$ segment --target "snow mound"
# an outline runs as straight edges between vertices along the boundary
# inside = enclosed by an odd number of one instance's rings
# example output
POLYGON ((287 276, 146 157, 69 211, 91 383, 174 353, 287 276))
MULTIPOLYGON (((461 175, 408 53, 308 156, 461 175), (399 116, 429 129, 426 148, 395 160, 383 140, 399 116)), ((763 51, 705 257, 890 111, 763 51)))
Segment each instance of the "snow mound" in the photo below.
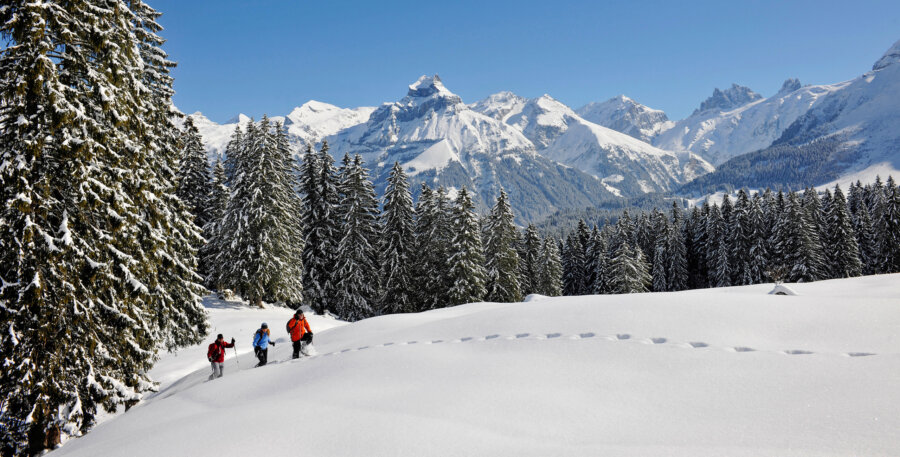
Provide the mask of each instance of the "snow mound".
MULTIPOLYGON (((326 330, 312 321, 319 355, 292 361, 277 319, 240 308, 210 310, 214 327, 239 327, 248 335, 263 320, 270 322, 278 344, 269 351, 270 366, 254 368, 248 342, 239 342, 239 367, 230 350, 223 378, 206 382, 208 366, 163 384, 159 394, 53 453, 59 456, 145 456, 178 455, 219 457, 257 455, 368 456, 550 455, 703 457, 708 456, 899 456, 900 392, 897 383, 900 274, 791 285, 801 294, 788 302, 766 294, 771 285, 634 295, 562 297, 512 304, 478 303, 414 314, 382 316, 326 330)), ((183 352, 181 356, 206 366, 203 353, 183 352)))
POLYGON ((771 295, 783 295, 794 296, 799 295, 794 290, 786 285, 782 284, 776 284, 774 288, 768 293, 771 295))

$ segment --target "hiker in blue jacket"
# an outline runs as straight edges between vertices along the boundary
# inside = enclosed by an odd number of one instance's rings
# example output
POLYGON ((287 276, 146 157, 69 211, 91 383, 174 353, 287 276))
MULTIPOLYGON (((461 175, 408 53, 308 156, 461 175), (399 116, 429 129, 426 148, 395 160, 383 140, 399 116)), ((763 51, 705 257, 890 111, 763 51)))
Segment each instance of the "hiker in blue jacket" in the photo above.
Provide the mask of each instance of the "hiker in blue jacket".
POLYGON ((253 344, 254 350, 259 362, 256 367, 267 365, 267 359, 268 345, 270 344, 274 346, 275 342, 270 339, 270 332, 267 323, 263 322, 260 329, 258 329, 254 336, 253 344))

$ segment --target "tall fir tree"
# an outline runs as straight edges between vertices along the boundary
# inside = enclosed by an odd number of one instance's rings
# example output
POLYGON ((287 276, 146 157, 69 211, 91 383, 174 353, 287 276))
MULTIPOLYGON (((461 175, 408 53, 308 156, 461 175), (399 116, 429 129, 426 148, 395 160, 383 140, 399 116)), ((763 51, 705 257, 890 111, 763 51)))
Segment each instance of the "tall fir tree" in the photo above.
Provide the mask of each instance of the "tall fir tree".
POLYGON ((878 262, 879 258, 877 242, 868 207, 863 201, 858 208, 854 226, 862 268, 862 273, 867 275, 874 274, 878 269, 878 262))
POLYGON ((562 295, 562 265, 559 251, 557 241, 551 237, 547 237, 542 241, 541 252, 541 258, 539 264, 539 268, 538 293, 547 296, 558 296, 562 295))
POLYGON ((213 192, 213 185, 209 171, 208 160, 199 131, 194 124, 192 119, 189 115, 185 120, 181 141, 182 145, 182 153, 179 167, 177 193, 193 216, 195 224, 202 229, 212 218, 209 209, 209 200, 213 192))
POLYGON ((235 291, 257 306, 261 306, 264 300, 282 302, 297 305, 302 301, 302 257, 303 241, 299 217, 300 202, 289 147, 281 124, 271 124, 266 116, 258 123, 249 123, 244 139, 244 149, 236 158, 233 192, 224 216, 221 236, 224 241, 216 261, 223 264, 222 273, 216 282, 235 291))
POLYGON ((643 256, 641 249, 633 247, 626 242, 619 245, 613 258, 610 263, 610 291, 615 294, 638 293, 647 292, 651 282, 651 277, 648 271, 649 267, 643 256))
POLYGON ((466 188, 459 189, 453 210, 452 227, 453 236, 449 250, 449 276, 451 285, 449 292, 449 305, 456 305, 474 302, 482 300, 486 293, 485 286, 487 275, 484 265, 483 245, 481 241, 480 224, 474 209, 474 204, 466 188))
POLYGON ((830 278, 844 278, 862 275, 862 264, 859 258, 859 247, 846 200, 840 187, 836 185, 832 201, 827 207, 827 212, 825 216, 825 221, 827 238, 825 244, 825 258, 830 278))
POLYGON ((338 212, 343 236, 338 245, 336 260, 337 278, 336 300, 333 309, 336 315, 344 320, 355 321, 374 315, 378 289, 378 276, 377 249, 381 230, 379 224, 378 204, 374 189, 359 154, 352 159, 346 154, 341 168, 339 188, 342 198, 338 212))
POLYGON ((485 243, 486 268, 488 276, 487 289, 487 299, 496 302, 520 302, 522 298, 518 280, 518 267, 519 259, 514 245, 516 238, 516 230, 514 224, 514 216, 506 193, 502 188, 495 204, 492 209, 485 227, 486 238, 485 243))
POLYGON ((570 234, 567 238, 564 246, 563 255, 563 295, 570 296, 580 295, 583 289, 585 265, 584 253, 584 249, 581 244, 580 237, 575 234, 570 234))
POLYGON ((206 333, 205 313, 198 302, 203 289, 197 284, 195 249, 201 237, 175 192, 178 157, 177 130, 171 118, 171 63, 162 51, 156 12, 140 2, 110 1, 106 8, 88 8, 68 2, 38 2, 10 1, 0 8, 0 32, 8 44, 0 53, 0 276, 0 317, 7 328, 0 337, 0 358, 16 361, 0 372, 0 396, 6 417, 28 422, 24 435, 15 430, 0 436, 0 446, 17 454, 38 454, 45 448, 48 430, 74 435, 91 429, 101 408, 111 412, 121 405, 132 405, 154 385, 146 375, 158 349, 194 344, 206 333))
POLYGON ((305 302, 318 314, 322 314, 329 309, 333 310, 337 297, 336 259, 338 246, 342 236, 339 217, 340 194, 338 188, 338 178, 327 142, 323 141, 321 148, 316 152, 309 146, 303 160, 300 173, 300 187, 303 198, 304 211, 302 221, 306 241, 303 254, 304 268, 303 282, 305 302))
POLYGON ((533 224, 529 224, 524 233, 521 243, 521 249, 519 254, 520 260, 520 268, 519 277, 522 296, 537 293, 539 285, 539 272, 541 256, 541 240, 536 228, 533 224))
POLYGON ((413 250, 415 246, 414 219, 415 214, 408 179, 399 162, 395 162, 389 175, 383 201, 381 248, 381 276, 383 283, 383 289, 379 304, 380 311, 386 313, 416 312, 415 299, 415 287, 412 266, 415 255, 413 250))
POLYGON ((666 261, 666 268, 668 272, 667 279, 667 290, 674 291, 684 290, 688 288, 689 275, 688 268, 687 250, 685 241, 686 233, 684 216, 681 207, 679 207, 677 202, 673 202, 670 215, 671 219, 671 223, 666 243, 666 247, 668 254, 666 261))

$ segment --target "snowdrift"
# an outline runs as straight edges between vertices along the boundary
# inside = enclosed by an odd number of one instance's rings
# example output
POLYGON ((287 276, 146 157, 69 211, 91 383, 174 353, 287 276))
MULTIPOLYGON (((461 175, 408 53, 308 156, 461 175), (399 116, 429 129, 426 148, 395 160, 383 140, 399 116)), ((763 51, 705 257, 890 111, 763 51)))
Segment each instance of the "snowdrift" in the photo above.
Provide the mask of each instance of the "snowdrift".
MULTIPOLYGON (((512 304, 479 303, 411 315, 385 316, 342 326, 326 319, 312 321, 318 355, 291 362, 289 343, 270 348, 270 366, 257 368, 245 342, 239 368, 230 351, 224 378, 205 383, 209 371, 201 352, 198 370, 184 375, 186 368, 166 359, 153 372, 164 383, 159 394, 53 453, 60 456, 246 456, 250 455, 365 456, 553 455, 616 456, 900 456, 900 275, 879 276, 791 285, 799 296, 770 296, 771 285, 653 294, 551 298, 512 304)), ((249 335, 266 318, 281 343, 283 323, 254 310, 215 309, 210 312, 216 327, 231 326, 249 335)), ((196 362, 195 347, 176 356, 196 362)))

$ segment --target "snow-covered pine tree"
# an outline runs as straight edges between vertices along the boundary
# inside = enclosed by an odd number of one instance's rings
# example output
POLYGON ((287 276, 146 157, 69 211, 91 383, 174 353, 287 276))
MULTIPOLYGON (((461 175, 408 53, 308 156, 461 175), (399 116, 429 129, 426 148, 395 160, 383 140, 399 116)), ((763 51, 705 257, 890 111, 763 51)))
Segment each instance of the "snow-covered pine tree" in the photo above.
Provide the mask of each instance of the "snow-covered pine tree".
POLYGON ((416 220, 414 228, 416 250, 417 254, 414 264, 414 273, 419 282, 417 289, 417 307, 419 311, 445 307, 448 303, 448 271, 449 217, 444 213, 448 206, 445 202, 446 197, 442 189, 433 190, 423 183, 418 203, 416 209, 416 220))
POLYGON ((731 277, 731 285, 746 285, 751 283, 750 274, 750 252, 753 233, 753 229, 750 217, 751 205, 749 196, 745 189, 739 189, 730 220, 726 221, 728 228, 729 260, 729 269, 731 277))
POLYGON ((785 206, 785 213, 782 221, 777 228, 779 239, 778 250, 783 253, 785 270, 787 274, 786 280, 792 282, 807 282, 821 279, 818 275, 822 268, 821 246, 816 246, 814 239, 815 230, 805 214, 801 201, 795 193, 789 193, 785 206))
POLYGON ((650 251, 653 255, 651 266, 651 278, 652 290, 656 292, 669 291, 668 287, 667 258, 669 254, 667 250, 667 242, 671 228, 668 221, 663 213, 654 207, 651 217, 651 231, 653 235, 652 247, 650 251))
POLYGON ((488 276, 487 289, 487 299, 496 302, 517 302, 522 300, 518 279, 518 266, 519 260, 514 245, 516 238, 516 229, 514 225, 514 216, 505 191, 501 189, 495 205, 492 209, 485 225, 485 252, 486 268, 488 276))
POLYGON ((884 210, 882 218, 882 231, 885 235, 882 244, 882 250, 884 258, 882 266, 882 270, 889 273, 900 272, 900 189, 891 175, 886 182, 884 193, 884 210))
POLYGON ((196 284, 194 243, 201 239, 179 199, 174 196, 177 158, 177 130, 171 120, 171 64, 159 48, 157 14, 140 2, 113 2, 106 8, 87 8, 71 3, 10 1, 0 8, 0 33, 8 40, 0 55, 0 275, 0 316, 6 329, 0 337, 0 358, 15 361, 0 372, 0 397, 7 417, 28 422, 26 434, 3 433, 1 447, 16 454, 40 454, 48 429, 72 435, 90 430, 100 409, 110 410, 136 402, 153 385, 146 374, 158 348, 195 343, 206 331, 205 314, 199 304, 200 287, 196 284), (129 335, 125 338, 111 338, 107 335, 129 335))
POLYGON ((685 241, 686 236, 684 224, 685 225, 682 210, 677 201, 673 203, 671 211, 671 223, 668 232, 668 237, 666 241, 666 250, 668 254, 666 259, 667 281, 667 290, 674 291, 684 290, 688 288, 688 268, 687 253, 685 241))
POLYGON ((341 230, 343 236, 338 245, 336 260, 337 278, 337 294, 333 309, 336 315, 345 320, 354 321, 374 316, 378 287, 377 247, 381 230, 378 221, 378 204, 374 189, 359 154, 352 159, 345 154, 340 173, 339 190, 342 196, 339 212, 342 221, 341 230))
POLYGON ((708 269, 707 275, 710 287, 720 287, 730 285, 730 273, 728 267, 728 243, 723 238, 727 237, 726 227, 719 206, 715 205, 710 205, 709 212, 706 223, 706 229, 708 240, 706 244, 706 262, 708 269), (725 246, 720 246, 725 242, 725 246))
POLYGON ((207 266, 206 275, 206 283, 217 290, 224 290, 229 280, 232 250, 230 246, 237 241, 230 238, 234 233, 239 233, 240 228, 235 225, 241 222, 240 215, 229 213, 230 209, 241 208, 239 204, 231 202, 236 196, 233 192, 237 181, 243 170, 238 169, 244 165, 243 157, 245 147, 244 134, 239 124, 233 132, 230 140, 226 147, 224 167, 228 194, 225 206, 220 217, 215 220, 213 225, 207 235, 207 244, 203 247, 204 255, 204 262, 207 266))
POLYGON ((399 162, 395 162, 388 177, 383 203, 381 245, 381 278, 383 282, 383 288, 378 307, 382 313, 399 313, 416 311, 414 278, 412 276, 412 264, 415 257, 413 250, 415 241, 414 232, 414 209, 408 179, 399 162))
POLYGON ((863 201, 858 207, 854 225, 855 233, 859 250, 859 254, 862 265, 862 273, 867 275, 874 274, 878 269, 879 256, 877 242, 868 207, 863 201))
POLYGON ((751 202, 749 218, 749 259, 747 265, 746 284, 755 284, 762 283, 766 277, 766 272, 768 269, 767 260, 769 256, 768 251, 768 231, 766 227, 766 218, 763 212, 762 205, 766 198, 757 193, 754 197, 751 202))
POLYGON ((533 224, 529 224, 524 233, 521 243, 519 280, 522 294, 527 295, 537 293, 539 285, 539 274, 541 254, 541 240, 536 228, 533 224))
POLYGON ((584 249, 578 236, 577 233, 570 233, 566 240, 563 255, 563 294, 567 296, 579 295, 583 287, 585 266, 584 249))
POLYGON ((827 237, 825 243, 825 256, 829 277, 836 278, 842 278, 858 276, 862 273, 862 264, 859 258, 859 248, 848 207, 842 191, 836 184, 832 200, 827 207, 827 212, 825 216, 826 233, 827 237))
POLYGON ((606 294, 611 293, 608 278, 611 270, 608 243, 610 236, 609 226, 605 225, 603 229, 600 231, 599 236, 594 246, 594 253, 591 255, 594 259, 594 271, 593 280, 590 293, 595 294, 606 294))
POLYGON ((232 189, 233 193, 224 217, 223 230, 220 234, 226 245, 222 253, 223 260, 227 261, 220 283, 260 307, 263 300, 283 302, 293 305, 301 303, 302 285, 301 281, 303 240, 299 222, 300 204, 289 146, 281 124, 272 124, 265 115, 258 124, 250 122, 244 137, 245 149, 238 156, 232 189))
POLYGON ((458 192, 453 211, 452 228, 453 238, 450 244, 449 255, 449 277, 451 285, 449 292, 449 304, 454 305, 482 301, 486 292, 485 285, 487 276, 484 265, 484 257, 479 220, 474 210, 474 204, 466 188, 462 187, 458 192))
POLYGON ((562 295, 562 265, 557 241, 549 236, 543 240, 541 248, 541 258, 539 264, 539 268, 538 293, 547 296, 558 296, 562 295))
MULTIPOLYGON (((597 265, 600 260, 599 249, 599 244, 602 242, 599 228, 595 224, 590 233, 587 246, 585 246, 585 280, 583 294, 588 295, 594 293, 594 285, 597 280, 597 265)), ((605 251, 605 242, 604 249, 605 251)))
POLYGON ((213 191, 211 178, 209 171, 208 160, 199 131, 194 124, 192 117, 188 116, 185 120, 181 139, 182 149, 181 159, 179 164, 177 193, 193 216, 195 224, 201 228, 211 219, 208 203, 213 191))
POLYGON ((813 251, 810 255, 821 260, 818 263, 809 265, 813 276, 818 279, 823 279, 827 277, 827 270, 824 263, 825 257, 822 243, 825 225, 824 218, 824 214, 821 201, 817 191, 812 188, 806 188, 803 194, 801 203, 803 210, 804 222, 809 228, 809 232, 810 244, 808 248, 813 251))
POLYGON ((614 257, 610 262, 612 273, 610 276, 611 293, 618 294, 647 292, 651 281, 651 277, 648 271, 648 265, 644 259, 642 251, 639 248, 630 246, 627 242, 620 244, 614 257))
POLYGON ((690 222, 692 228, 691 239, 691 247, 688 251, 689 255, 690 288, 701 288, 708 287, 708 270, 706 253, 708 241, 706 220, 709 214, 709 204, 707 199, 699 210, 696 206, 692 211, 690 222))
POLYGON ((211 282, 216 265, 214 261, 217 238, 217 231, 228 205, 229 192, 225 170, 221 159, 218 157, 213 167, 212 188, 212 193, 207 203, 209 214, 209 220, 203 228, 203 237, 208 241, 199 249, 199 270, 204 273, 207 287, 216 288, 216 284, 211 282))
POLYGON ((338 179, 327 141, 323 141, 321 148, 316 152, 309 145, 300 171, 300 186, 304 201, 303 227, 306 242, 303 254, 304 268, 303 284, 305 301, 317 314, 322 314, 328 309, 333 309, 337 295, 336 282, 336 251, 341 238, 339 213, 340 195, 338 189, 338 179))

